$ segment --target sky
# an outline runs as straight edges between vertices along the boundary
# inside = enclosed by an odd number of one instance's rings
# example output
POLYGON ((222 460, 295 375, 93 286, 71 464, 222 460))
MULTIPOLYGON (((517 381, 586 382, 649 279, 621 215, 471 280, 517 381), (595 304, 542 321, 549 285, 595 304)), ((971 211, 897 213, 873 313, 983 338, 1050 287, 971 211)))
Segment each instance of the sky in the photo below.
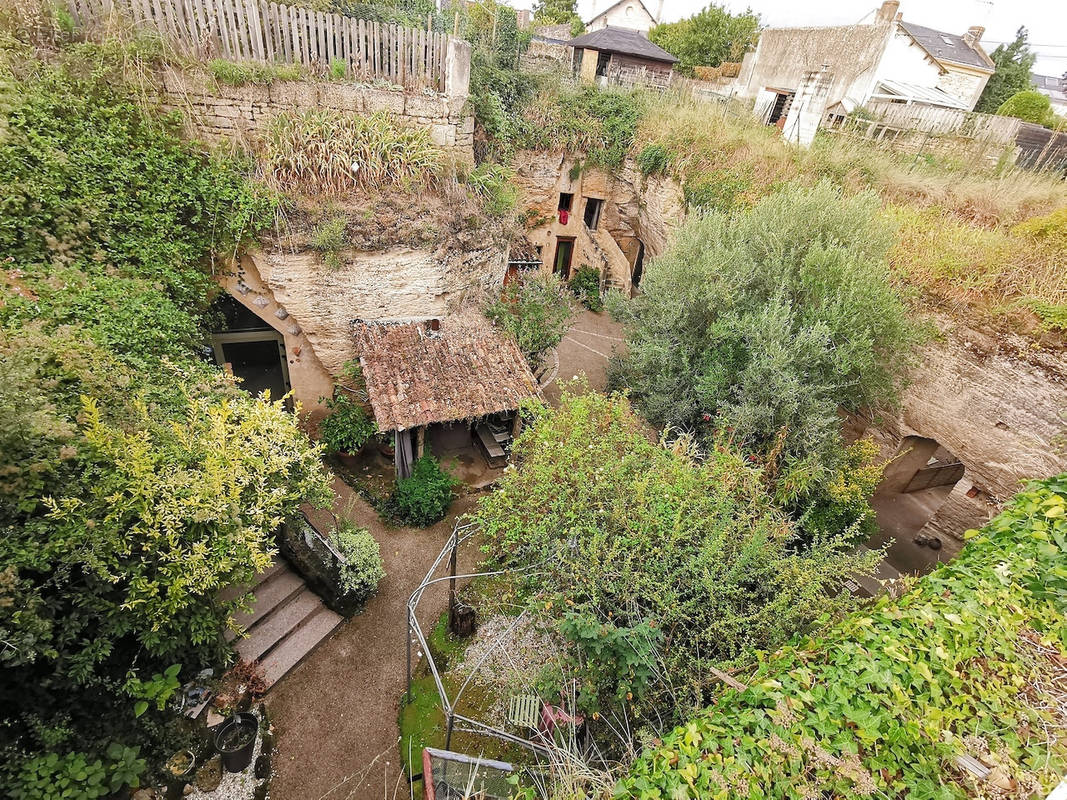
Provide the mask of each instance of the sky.
MULTIPOLYGON (((1034 72, 1057 76, 1067 72, 1067 3, 1063 0, 901 0, 900 9, 907 21, 933 28, 961 34, 971 25, 982 25, 987 29, 982 45, 990 53, 999 43, 1012 40, 1020 24, 1028 29, 1031 49, 1039 54, 1034 72)), ((759 14, 764 26, 795 26, 856 23, 880 4, 880 0, 715 0, 736 14, 750 8, 759 14)), ((663 20, 672 21, 692 15, 705 6, 710 0, 663 0, 663 20)), ((579 11, 585 20, 590 17, 595 1, 597 10, 609 7, 615 0, 579 0, 579 11)), ((532 0, 510 0, 517 8, 530 7, 532 0)), ((659 0, 644 0, 654 14, 659 0)))

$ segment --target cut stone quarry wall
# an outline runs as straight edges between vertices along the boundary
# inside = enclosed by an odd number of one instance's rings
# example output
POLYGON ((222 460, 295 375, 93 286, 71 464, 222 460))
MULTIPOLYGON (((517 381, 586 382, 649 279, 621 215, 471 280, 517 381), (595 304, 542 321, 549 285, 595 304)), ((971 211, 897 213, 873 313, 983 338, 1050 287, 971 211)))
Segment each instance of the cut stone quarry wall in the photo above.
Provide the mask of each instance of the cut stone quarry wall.
POLYGON ((220 278, 221 286, 284 336, 293 393, 315 424, 326 412, 318 399, 332 396, 333 380, 343 374, 344 364, 355 357, 351 328, 352 320, 419 320, 450 315, 464 307, 480 303, 487 293, 500 289, 506 267, 506 251, 496 243, 472 250, 412 248, 400 245, 377 251, 344 251, 339 254, 343 265, 336 269, 326 266, 317 252, 305 250, 295 252, 269 242, 263 248, 244 255, 238 268, 220 278))
POLYGON ((937 322, 944 336, 925 348, 910 386, 904 391, 900 411, 889 419, 866 425, 861 423, 853 430, 876 437, 886 458, 895 455, 904 436, 915 435, 934 439, 958 457, 965 467, 965 474, 922 532, 928 534, 960 538, 965 530, 979 526, 996 514, 1003 503, 1016 493, 1026 479, 1042 478, 1067 471, 1067 353, 1036 348, 1029 341, 1016 336, 989 335, 941 317, 937 322))
POLYGON ((541 246, 546 271, 551 271, 557 239, 561 236, 576 236, 576 248, 572 264, 576 268, 584 263, 600 268, 605 284, 630 292, 630 275, 637 252, 637 239, 645 244, 645 261, 665 251, 673 232, 685 217, 685 203, 681 187, 673 180, 657 176, 644 177, 629 158, 620 170, 611 172, 598 168, 585 168, 573 179, 570 174, 577 160, 566 155, 523 150, 515 156, 516 183, 520 191, 520 208, 533 211, 549 221, 533 226, 527 233, 532 243, 541 246), (584 236, 584 201, 586 197, 601 198, 605 201, 597 233, 608 233, 619 248, 595 247, 585 243, 590 237, 584 236), (567 225, 560 224, 557 212, 560 192, 574 193, 574 204, 567 225))
POLYGON ((276 81, 268 85, 231 86, 219 83, 208 75, 190 74, 168 68, 164 73, 159 99, 164 108, 181 112, 192 134, 211 143, 226 140, 255 141, 262 135, 269 121, 280 114, 311 110, 328 110, 369 114, 380 111, 388 112, 407 124, 427 128, 434 143, 467 162, 473 162, 474 119, 468 107, 466 95, 452 97, 432 92, 406 92, 402 89, 358 84, 345 81, 276 81))

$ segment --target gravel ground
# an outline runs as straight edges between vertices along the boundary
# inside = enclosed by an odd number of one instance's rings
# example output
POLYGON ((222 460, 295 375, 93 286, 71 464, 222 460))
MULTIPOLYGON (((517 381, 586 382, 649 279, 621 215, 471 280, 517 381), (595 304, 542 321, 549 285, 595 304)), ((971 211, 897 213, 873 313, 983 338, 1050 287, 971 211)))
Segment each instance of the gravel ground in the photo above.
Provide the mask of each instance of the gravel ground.
MULTIPOLYGON (((200 790, 193 783, 193 792, 184 796, 189 800, 253 800, 254 793, 257 787, 264 782, 256 778, 254 774, 256 762, 261 753, 263 738, 261 734, 257 734, 257 738, 252 757, 248 767, 240 773, 231 773, 223 769, 221 782, 213 792, 204 792, 200 790)), ((251 711, 257 718, 262 719, 257 707, 251 711)))

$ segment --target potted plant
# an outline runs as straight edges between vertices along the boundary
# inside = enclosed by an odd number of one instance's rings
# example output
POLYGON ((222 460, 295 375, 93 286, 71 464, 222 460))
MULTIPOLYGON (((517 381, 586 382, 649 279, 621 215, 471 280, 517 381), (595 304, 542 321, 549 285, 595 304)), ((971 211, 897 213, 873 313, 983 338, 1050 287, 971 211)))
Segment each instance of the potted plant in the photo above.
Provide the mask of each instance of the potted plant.
POLYGON ((220 753, 223 765, 227 772, 235 773, 243 771, 251 761, 258 731, 259 723, 256 716, 247 712, 238 712, 227 718, 219 727, 214 740, 216 750, 220 753))

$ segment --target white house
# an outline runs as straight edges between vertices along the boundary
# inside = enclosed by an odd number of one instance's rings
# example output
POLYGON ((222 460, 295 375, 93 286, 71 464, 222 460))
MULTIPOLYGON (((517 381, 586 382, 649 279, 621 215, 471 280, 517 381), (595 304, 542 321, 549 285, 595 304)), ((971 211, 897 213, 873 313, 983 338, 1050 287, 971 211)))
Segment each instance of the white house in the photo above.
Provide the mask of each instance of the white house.
POLYGON ((1061 116, 1067 117, 1067 78, 1035 74, 1031 74, 1031 78, 1036 90, 1049 98, 1053 112, 1061 116))
POLYGON ((735 94, 755 99, 756 113, 769 124, 778 124, 789 139, 809 142, 827 109, 847 114, 858 108, 879 103, 906 103, 971 111, 995 67, 978 42, 985 29, 971 26, 963 35, 941 32, 902 20, 897 0, 887 0, 868 19, 854 25, 795 28, 772 28, 762 31, 755 51, 746 55, 734 87, 735 94))
POLYGON ((647 35, 651 28, 658 24, 662 14, 664 0, 657 0, 654 14, 651 5, 647 5, 641 0, 617 0, 598 12, 594 4, 594 16, 585 23, 586 31, 591 32, 607 27, 620 28, 635 30, 647 35))

